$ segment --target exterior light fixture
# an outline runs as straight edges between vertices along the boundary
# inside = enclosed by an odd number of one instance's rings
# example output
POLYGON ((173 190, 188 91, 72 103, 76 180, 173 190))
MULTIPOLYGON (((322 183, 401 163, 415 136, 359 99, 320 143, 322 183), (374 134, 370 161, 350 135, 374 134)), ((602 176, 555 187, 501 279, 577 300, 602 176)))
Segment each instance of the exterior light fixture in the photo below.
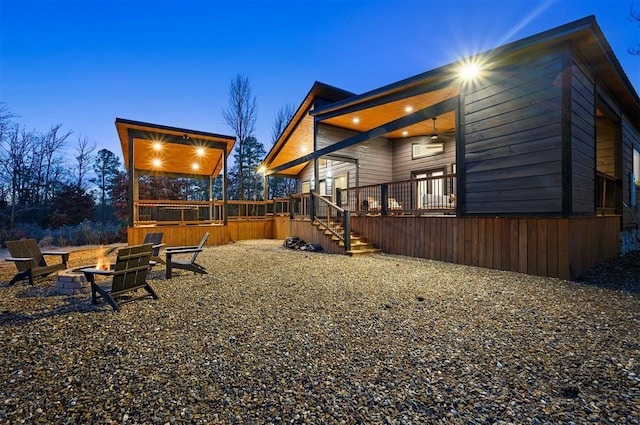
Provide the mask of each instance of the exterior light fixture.
POLYGON ((459 75, 463 80, 468 81, 475 79, 480 76, 480 67, 477 63, 473 62, 469 62, 462 65, 459 71, 459 75))
POLYGON ((354 117, 352 121, 353 121, 353 123, 357 124, 361 121, 360 120, 358 117, 354 117))
POLYGON ((264 165, 260 165, 262 166, 258 167, 257 172, 261 174, 264 174, 267 170, 267 169, 264 165))
POLYGON ((162 163, 161 159, 155 158, 152 161, 152 165, 157 168, 161 167, 162 163))
POLYGON ((407 132, 406 130, 402 132, 403 137, 404 136, 407 136, 408 134, 408 130, 407 132))
POLYGON ((413 111, 413 107, 412 106, 408 106, 406 107, 405 108, 405 112, 411 112, 413 111))
POLYGON ((192 165, 192 169, 194 170, 198 170, 199 168, 199 164, 197 163, 193 163, 192 165))
POLYGON ((154 142, 153 144, 153 148, 155 151, 159 151, 162 150, 162 143, 160 142, 154 142))
POLYGON ((202 147, 198 147, 200 148, 197 148, 196 152, 198 156, 204 156, 205 152, 205 149, 202 147))
POLYGON ((433 132, 430 137, 431 140, 434 140, 438 139, 438 135, 436 127, 436 117, 434 117, 432 118, 433 122, 433 132))

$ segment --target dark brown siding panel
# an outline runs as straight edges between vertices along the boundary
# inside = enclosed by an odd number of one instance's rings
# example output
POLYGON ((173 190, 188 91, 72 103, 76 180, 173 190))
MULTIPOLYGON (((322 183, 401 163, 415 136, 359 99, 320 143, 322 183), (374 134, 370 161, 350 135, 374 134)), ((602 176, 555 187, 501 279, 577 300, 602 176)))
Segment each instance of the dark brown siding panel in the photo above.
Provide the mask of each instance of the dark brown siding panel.
POLYGON ((571 68, 571 98, 572 102, 571 111, 571 119, 572 195, 572 213, 577 214, 595 214, 595 173, 594 166, 596 162, 595 115, 595 86, 583 71, 581 66, 575 62, 571 68))
MULTIPOLYGON (((640 129, 634 128, 625 116, 622 120, 622 136, 623 174, 622 178, 623 184, 623 201, 626 205, 630 205, 630 190, 636 190, 636 199, 639 199, 640 194, 636 186, 631 181, 630 173, 633 173, 633 149, 640 151, 640 129)), ((625 208, 625 214, 623 214, 623 226, 626 227, 637 225, 634 210, 630 208, 625 208)))
MULTIPOLYGON (((476 91, 465 93, 464 100, 465 122, 466 210, 468 214, 559 213, 562 205, 561 166, 561 81, 560 76, 562 68, 561 55, 557 52, 551 52, 518 64, 494 71, 492 83, 476 91)), ((511 267, 517 270, 527 266, 516 263, 511 267)))

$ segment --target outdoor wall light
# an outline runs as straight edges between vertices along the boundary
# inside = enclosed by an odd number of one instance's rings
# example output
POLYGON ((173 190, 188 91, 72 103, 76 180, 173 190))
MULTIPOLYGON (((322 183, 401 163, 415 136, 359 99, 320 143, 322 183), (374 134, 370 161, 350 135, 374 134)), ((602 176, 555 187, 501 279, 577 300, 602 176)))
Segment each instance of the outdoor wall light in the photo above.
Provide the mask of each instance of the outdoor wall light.
POLYGON ((460 69, 459 74, 462 79, 467 81, 472 80, 476 78, 480 75, 480 68, 478 64, 473 62, 468 62, 470 63, 463 64, 460 69))

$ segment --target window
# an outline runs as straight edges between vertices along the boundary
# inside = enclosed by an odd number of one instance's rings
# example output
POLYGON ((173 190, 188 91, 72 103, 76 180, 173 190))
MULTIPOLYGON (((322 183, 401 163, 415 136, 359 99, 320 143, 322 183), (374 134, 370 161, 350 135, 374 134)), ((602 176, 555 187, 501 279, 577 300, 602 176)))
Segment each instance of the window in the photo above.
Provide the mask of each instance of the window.
POLYGON ((310 191, 310 181, 303 181, 302 183, 301 192, 304 193, 309 193, 310 191))
POLYGON ((444 151, 444 143, 433 143, 412 143, 412 159, 422 158, 443 153, 444 151))
POLYGON ((634 148, 633 151, 633 172, 635 181, 635 185, 640 186, 640 152, 634 148))

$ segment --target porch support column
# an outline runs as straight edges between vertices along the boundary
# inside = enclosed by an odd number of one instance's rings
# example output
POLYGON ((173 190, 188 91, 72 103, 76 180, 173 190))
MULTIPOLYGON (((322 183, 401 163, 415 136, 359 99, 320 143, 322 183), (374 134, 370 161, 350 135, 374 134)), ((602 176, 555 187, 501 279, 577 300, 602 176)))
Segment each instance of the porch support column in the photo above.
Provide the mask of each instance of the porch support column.
POLYGON ((134 139, 129 130, 128 135, 128 151, 129 165, 128 169, 129 181, 128 187, 129 189, 128 193, 129 213, 128 226, 133 228, 135 219, 134 214, 138 215, 135 207, 134 204, 139 196, 136 189, 136 194, 133 189, 138 187, 134 183, 136 179, 134 161, 134 139))
POLYGON ((209 192, 208 196, 209 202, 209 220, 212 221, 214 220, 213 213, 213 178, 210 174, 209 179, 209 192))
POLYGON ((227 159, 226 150, 223 150, 222 159, 223 157, 223 183, 222 187, 223 193, 223 209, 222 213, 223 217, 223 223, 226 227, 228 223, 228 216, 227 212, 228 206, 228 193, 227 189, 228 189, 227 163, 227 159))

